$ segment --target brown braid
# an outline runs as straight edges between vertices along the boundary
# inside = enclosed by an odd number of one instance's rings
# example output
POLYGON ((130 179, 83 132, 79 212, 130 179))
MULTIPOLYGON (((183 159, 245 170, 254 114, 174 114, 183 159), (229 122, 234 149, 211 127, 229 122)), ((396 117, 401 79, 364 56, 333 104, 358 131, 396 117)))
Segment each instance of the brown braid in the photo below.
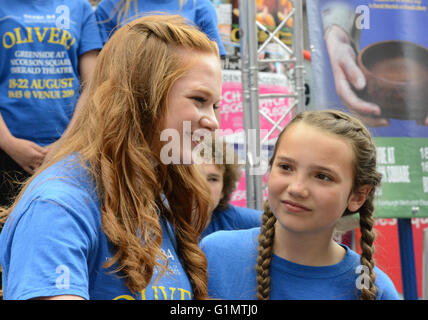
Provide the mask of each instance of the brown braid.
POLYGON ((374 222, 372 215, 373 210, 373 206, 372 201, 368 200, 363 206, 360 210, 360 227, 361 233, 360 244, 362 251, 361 257, 360 259, 361 265, 366 266, 369 270, 369 288, 363 287, 361 290, 360 300, 376 300, 377 294, 377 289, 375 285, 374 285, 376 277, 374 270, 374 266, 375 264, 373 258, 374 249, 373 244, 375 238, 375 234, 373 230, 372 230, 374 222))
POLYGON ((262 223, 258 240, 259 244, 258 249, 258 253, 256 269, 257 277, 257 300, 268 300, 270 292, 270 270, 271 260, 273 249, 273 245, 275 230, 274 226, 275 226, 276 219, 269 206, 266 200, 264 204, 264 212, 262 216, 262 223))

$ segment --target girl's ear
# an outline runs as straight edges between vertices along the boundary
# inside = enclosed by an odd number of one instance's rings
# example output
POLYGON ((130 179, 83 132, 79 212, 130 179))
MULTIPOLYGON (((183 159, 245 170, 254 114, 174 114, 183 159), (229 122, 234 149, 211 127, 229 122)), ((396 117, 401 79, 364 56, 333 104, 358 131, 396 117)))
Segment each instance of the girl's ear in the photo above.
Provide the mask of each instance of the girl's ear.
POLYGON ((351 196, 349 197, 348 204, 348 210, 352 212, 357 212, 367 199, 368 195, 372 189, 372 186, 368 185, 363 185, 356 191, 352 192, 351 196))

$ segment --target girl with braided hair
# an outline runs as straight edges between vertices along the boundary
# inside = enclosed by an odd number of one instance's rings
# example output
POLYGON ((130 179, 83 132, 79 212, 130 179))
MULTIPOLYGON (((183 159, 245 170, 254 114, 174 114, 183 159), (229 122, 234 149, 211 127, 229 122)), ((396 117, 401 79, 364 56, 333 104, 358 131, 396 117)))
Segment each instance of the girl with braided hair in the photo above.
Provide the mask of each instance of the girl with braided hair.
POLYGON ((191 26, 180 16, 159 15, 136 19, 117 31, 101 52, 85 98, 85 106, 74 124, 61 140, 53 155, 27 183, 11 208, 0 211, 7 220, 0 236, 0 263, 3 269, 3 293, 5 299, 129 299, 158 300, 201 299, 207 296, 206 259, 198 245, 200 234, 207 224, 210 196, 205 182, 195 167, 182 161, 199 145, 193 134, 198 130, 213 131, 219 127, 214 113, 221 99, 221 67, 217 45, 203 33, 191 26), (172 147, 168 150, 179 150, 179 163, 168 163, 162 155, 165 147, 180 146, 186 137, 192 141, 186 149, 172 147), (175 134, 162 138, 167 129, 175 134), (183 122, 190 124, 191 132, 185 129, 183 122))
POLYGON ((398 295, 392 282, 386 274, 375 266, 373 259, 373 245, 374 237, 373 226, 374 196, 376 187, 380 184, 381 176, 376 170, 376 149, 368 131, 359 120, 343 112, 332 110, 308 111, 298 114, 283 131, 277 140, 271 161, 268 185, 268 198, 264 205, 261 227, 248 230, 218 232, 204 238, 201 245, 207 257, 209 278, 208 287, 209 295, 215 298, 230 299, 278 299, 309 300, 322 299, 398 299, 398 295), (362 252, 361 257, 349 248, 334 241, 333 234, 337 223, 342 217, 359 212, 362 252))

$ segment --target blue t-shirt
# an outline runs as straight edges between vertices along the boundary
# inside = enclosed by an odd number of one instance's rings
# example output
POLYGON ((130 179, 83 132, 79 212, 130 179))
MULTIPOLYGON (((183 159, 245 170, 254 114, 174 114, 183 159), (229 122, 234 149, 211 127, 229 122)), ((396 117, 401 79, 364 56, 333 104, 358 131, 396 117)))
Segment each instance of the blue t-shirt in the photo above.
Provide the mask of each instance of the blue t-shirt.
MULTIPOLYGON (((247 230, 221 231, 212 234, 204 238, 200 244, 208 259, 208 293, 211 298, 237 300, 256 299, 256 289, 257 285, 255 268, 257 258, 258 236, 261 228, 255 228, 247 230)), ((273 253, 270 271, 271 277, 271 288, 270 299, 275 300, 354 300, 358 298, 359 291, 357 289, 356 282, 360 273, 355 273, 360 264, 360 255, 345 246, 346 254, 342 261, 334 265, 317 267, 297 264, 286 260, 273 253)), ((375 283, 378 289, 378 299, 400 299, 392 282, 386 274, 375 266, 376 278, 375 283)))
MULTIPOLYGON (((131 19, 134 19, 137 15, 141 16, 150 12, 163 12, 169 14, 179 14, 192 22, 212 40, 217 42, 221 57, 226 54, 223 44, 220 38, 220 34, 218 28, 218 20, 215 8, 210 0, 186 0, 180 9, 179 0, 138 0, 137 5, 138 15, 133 1, 131 5, 125 21, 122 19, 121 23, 125 23, 131 19)), ((118 22, 118 5, 121 0, 102 0, 98 5, 96 9, 96 15, 104 41, 107 41, 115 30, 118 22)))
POLYGON ((94 186, 85 170, 80 164, 75 156, 69 156, 45 170, 32 182, 8 219, 0 235, 0 263, 3 269, 2 279, 5 299, 29 299, 42 296, 77 295, 86 299, 171 300, 193 299, 191 285, 178 257, 176 250, 175 236, 171 226, 168 222, 161 219, 162 231, 162 249, 168 258, 168 271, 155 283, 157 276, 156 270, 146 289, 133 295, 125 285, 123 274, 110 272, 117 268, 117 263, 107 269, 102 266, 115 252, 113 246, 102 230, 100 205, 94 186))
POLYGON ((214 232, 222 230, 230 230, 249 229, 261 226, 261 217, 262 213, 261 211, 249 208, 239 207, 229 204, 229 208, 226 210, 214 210, 211 220, 209 224, 202 234, 202 238, 214 232))
POLYGON ((78 62, 79 57, 86 52, 103 48, 93 9, 87 0, 52 0, 48 1, 8 0, 0 0, 0 31, 2 43, 0 49, 0 112, 8 128, 14 137, 30 140, 42 146, 49 144, 60 138, 72 117, 79 93, 80 88, 78 62))

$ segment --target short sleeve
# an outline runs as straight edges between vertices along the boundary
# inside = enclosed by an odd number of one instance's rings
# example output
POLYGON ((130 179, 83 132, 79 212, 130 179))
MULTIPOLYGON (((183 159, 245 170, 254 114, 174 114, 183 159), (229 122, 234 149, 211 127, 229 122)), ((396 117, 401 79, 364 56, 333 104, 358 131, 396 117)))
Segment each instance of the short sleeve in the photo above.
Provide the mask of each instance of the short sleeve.
POLYGON ((6 246, 8 254, 2 257, 4 288, 4 298, 16 300, 29 299, 43 296, 70 295, 77 295, 89 300, 88 260, 96 250, 97 233, 95 224, 88 218, 72 209, 63 206, 53 201, 47 200, 34 200, 29 205, 10 230, 2 230, 9 233, 2 246, 6 246))
POLYGON ((95 15, 103 43, 107 42, 107 41, 112 35, 114 29, 116 25, 116 18, 114 14, 116 8, 112 5, 111 1, 103 0, 98 5, 95 11, 95 15))
POLYGON ((237 207, 232 207, 232 208, 236 213, 237 224, 237 228, 242 229, 248 229, 258 227, 260 227, 261 223, 261 217, 262 213, 261 211, 249 208, 237 207))
POLYGON ((91 6, 87 0, 83 5, 83 10, 81 30, 79 50, 79 56, 89 51, 94 50, 102 49, 103 43, 101 37, 100 29, 97 23, 94 10, 91 6))
POLYGON ((376 278, 375 283, 378 289, 378 299, 381 300, 400 300, 400 298, 396 289, 391 279, 381 270, 377 267, 375 267, 376 278))
POLYGON ((220 56, 225 56, 226 54, 224 46, 220 37, 218 26, 218 19, 216 11, 212 3, 208 1, 200 1, 203 5, 199 6, 196 13, 195 22, 200 29, 212 40, 217 42, 219 49, 220 56))

